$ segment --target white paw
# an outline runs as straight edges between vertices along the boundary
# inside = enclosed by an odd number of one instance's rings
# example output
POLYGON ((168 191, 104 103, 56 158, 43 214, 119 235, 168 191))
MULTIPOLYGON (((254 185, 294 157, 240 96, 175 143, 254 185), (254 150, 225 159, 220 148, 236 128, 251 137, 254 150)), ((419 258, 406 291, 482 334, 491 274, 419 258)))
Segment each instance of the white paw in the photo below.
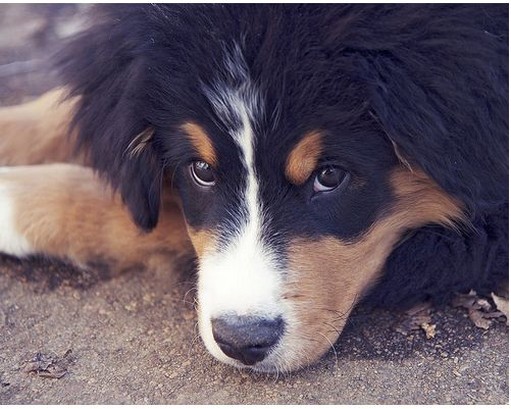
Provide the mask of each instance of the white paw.
MULTIPOLYGON (((12 196, 12 192, 5 181, 0 181, 0 252, 20 257, 33 252, 30 244, 24 236, 20 234, 16 226, 15 204, 12 196)), ((4 173, 7 172, 6 168, 0 166, 0 173, 4 173)))

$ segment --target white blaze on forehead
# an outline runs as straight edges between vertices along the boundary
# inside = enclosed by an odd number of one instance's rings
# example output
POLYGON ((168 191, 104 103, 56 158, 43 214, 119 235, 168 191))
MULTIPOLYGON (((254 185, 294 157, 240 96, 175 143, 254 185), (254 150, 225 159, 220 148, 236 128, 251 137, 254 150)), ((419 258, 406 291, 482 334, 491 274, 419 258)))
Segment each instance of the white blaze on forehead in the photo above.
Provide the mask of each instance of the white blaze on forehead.
POLYGON ((213 252, 207 252, 200 261, 199 276, 199 301, 202 321, 210 319, 225 313, 264 315, 270 317, 280 315, 279 301, 281 282, 277 260, 270 248, 264 244, 262 234, 264 223, 263 207, 260 198, 260 189, 255 166, 255 146, 253 126, 261 112, 262 98, 256 87, 251 83, 246 65, 241 54, 239 47, 235 47, 234 51, 226 58, 225 65, 229 72, 229 83, 217 83, 212 87, 206 89, 206 94, 218 117, 229 131, 229 135, 240 149, 241 155, 240 159, 246 171, 242 202, 243 209, 234 213, 239 215, 233 228, 233 236, 227 241, 227 245, 213 252))

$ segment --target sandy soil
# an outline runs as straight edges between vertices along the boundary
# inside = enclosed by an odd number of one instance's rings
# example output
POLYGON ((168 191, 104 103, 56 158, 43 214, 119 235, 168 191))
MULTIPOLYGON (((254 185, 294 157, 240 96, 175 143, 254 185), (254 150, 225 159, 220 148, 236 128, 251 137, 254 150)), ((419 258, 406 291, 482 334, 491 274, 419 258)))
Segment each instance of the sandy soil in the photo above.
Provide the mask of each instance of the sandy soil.
MULTIPOLYGON (((494 320, 489 330, 476 329, 463 310, 450 307, 432 313, 432 323, 436 325, 436 335, 429 340, 420 328, 404 333, 396 330, 404 316, 389 311, 358 309, 335 347, 317 365, 289 375, 256 374, 229 367, 214 360, 206 351, 198 335, 194 305, 194 279, 189 256, 183 255, 162 276, 143 271, 132 272, 116 277, 103 277, 90 272, 75 269, 59 261, 35 259, 22 261, 0 255, 0 403, 66 404, 119 403, 227 404, 372 403, 416 404, 457 403, 503 404, 509 401, 508 370, 508 328, 503 321, 494 320)), ((57 84, 45 59, 65 38, 84 25, 83 12, 88 6, 0 5, 0 104, 20 102, 57 84)))

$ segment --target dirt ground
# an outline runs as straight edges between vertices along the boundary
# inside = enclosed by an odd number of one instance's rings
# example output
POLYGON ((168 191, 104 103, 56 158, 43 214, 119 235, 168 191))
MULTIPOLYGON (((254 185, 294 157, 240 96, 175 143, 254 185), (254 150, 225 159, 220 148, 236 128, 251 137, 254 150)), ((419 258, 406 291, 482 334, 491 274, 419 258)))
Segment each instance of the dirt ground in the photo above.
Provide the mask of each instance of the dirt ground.
MULTIPOLYGON (((433 312, 431 324, 436 325, 434 338, 427 339, 425 331, 418 329, 402 331, 403 314, 359 308, 333 349, 316 365, 293 374, 275 376, 242 371, 219 363, 206 352, 198 334, 194 304, 194 279, 189 256, 178 256, 166 275, 133 271, 116 277, 107 277, 76 269, 55 260, 30 259, 22 261, 0 255, 0 404, 146 404, 450 404, 504 404, 509 402, 508 366, 508 328, 503 320, 493 320, 488 330, 476 328, 462 308, 447 307, 433 312)), ((64 5, 0 5, 0 105, 23 101, 48 89, 57 83, 48 66, 46 59, 62 40, 84 25, 83 13, 88 6, 64 5)))

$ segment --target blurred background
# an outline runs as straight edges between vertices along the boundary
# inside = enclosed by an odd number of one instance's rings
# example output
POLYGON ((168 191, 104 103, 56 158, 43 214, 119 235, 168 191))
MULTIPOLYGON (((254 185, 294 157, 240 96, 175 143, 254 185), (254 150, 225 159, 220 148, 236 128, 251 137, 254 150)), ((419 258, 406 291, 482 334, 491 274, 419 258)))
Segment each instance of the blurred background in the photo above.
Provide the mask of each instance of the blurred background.
POLYGON ((57 80, 51 66, 51 55, 58 50, 66 39, 87 26, 87 11, 92 6, 85 4, 0 4, 0 105, 9 105, 22 102, 32 96, 40 94, 57 85, 57 80))

